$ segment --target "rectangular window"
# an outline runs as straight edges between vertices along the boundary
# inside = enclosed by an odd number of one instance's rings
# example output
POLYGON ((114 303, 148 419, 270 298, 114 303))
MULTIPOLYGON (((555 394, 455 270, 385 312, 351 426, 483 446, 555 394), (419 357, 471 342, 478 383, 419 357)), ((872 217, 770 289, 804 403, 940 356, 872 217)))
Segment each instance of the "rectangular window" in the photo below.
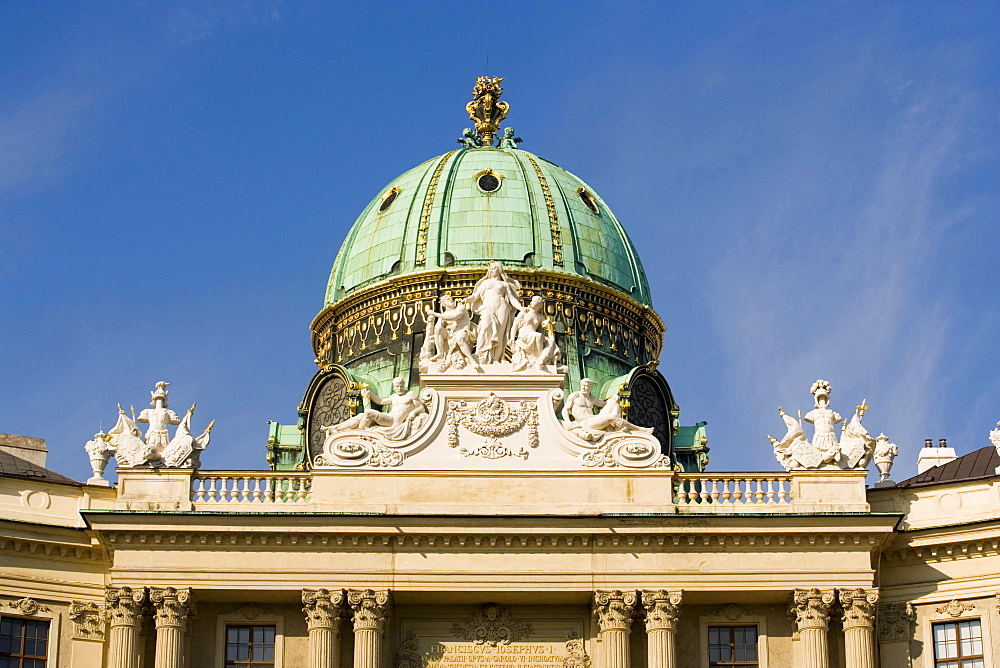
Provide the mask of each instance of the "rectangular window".
POLYGON ((709 666, 739 666, 758 667, 757 652, 757 626, 708 626, 709 642, 709 666))
POLYGON ((979 619, 965 621, 938 623, 933 624, 935 668, 985 668, 983 649, 981 623, 979 619))
POLYGON ((3 617, 0 621, 0 668, 45 668, 48 648, 47 640, 49 628, 49 620, 35 620, 10 617, 3 617))
POLYGON ((258 668, 273 667, 275 663, 275 625, 227 625, 226 630, 225 668, 258 668))

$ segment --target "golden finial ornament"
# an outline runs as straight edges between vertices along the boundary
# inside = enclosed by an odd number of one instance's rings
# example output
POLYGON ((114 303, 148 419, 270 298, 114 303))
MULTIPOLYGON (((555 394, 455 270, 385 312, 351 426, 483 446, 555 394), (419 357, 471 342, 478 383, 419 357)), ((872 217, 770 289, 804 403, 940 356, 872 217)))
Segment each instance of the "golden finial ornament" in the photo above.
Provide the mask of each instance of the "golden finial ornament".
POLYGON ((471 120, 475 122, 475 129, 481 138, 482 146, 493 146, 494 138, 499 130, 500 124, 506 117, 509 110, 509 103, 499 100, 503 90, 500 84, 502 77, 479 76, 476 81, 473 91, 473 100, 467 104, 466 109, 471 120))

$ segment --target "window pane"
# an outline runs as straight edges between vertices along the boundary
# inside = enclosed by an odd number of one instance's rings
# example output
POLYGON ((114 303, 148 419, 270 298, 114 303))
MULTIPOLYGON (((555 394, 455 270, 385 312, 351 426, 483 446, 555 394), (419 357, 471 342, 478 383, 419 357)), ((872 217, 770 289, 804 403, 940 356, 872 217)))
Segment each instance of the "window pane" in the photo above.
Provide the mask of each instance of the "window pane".
POLYGON ((962 661, 962 668, 985 668, 984 659, 973 659, 973 660, 962 661))
POLYGON ((935 658, 940 659, 946 659, 958 657, 958 648, 956 628, 953 623, 944 623, 942 624, 935 624, 933 627, 935 658))

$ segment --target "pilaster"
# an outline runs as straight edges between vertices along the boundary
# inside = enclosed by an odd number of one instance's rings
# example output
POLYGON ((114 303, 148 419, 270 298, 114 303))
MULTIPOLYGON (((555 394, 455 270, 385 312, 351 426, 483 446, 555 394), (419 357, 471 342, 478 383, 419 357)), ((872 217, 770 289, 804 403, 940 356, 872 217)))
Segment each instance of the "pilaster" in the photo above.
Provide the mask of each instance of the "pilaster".
POLYGON ((139 644, 139 634, 148 600, 146 588, 133 589, 129 587, 107 587, 106 592, 106 610, 110 624, 110 633, 108 663, 108 668, 139 668, 140 657, 139 644))
POLYGON ((794 616, 800 644, 799 657, 803 668, 829 668, 828 633, 830 607, 836 599, 834 590, 823 591, 814 588, 809 590, 799 589, 795 590, 792 597, 791 610, 794 616))
POLYGON ((641 600, 645 613, 645 623, 647 635, 647 668, 673 668, 677 665, 675 639, 677 622, 684 593, 678 591, 655 590, 657 591, 642 591, 641 600))
POLYGON ((353 617, 355 648, 353 668, 379 668, 384 654, 384 634, 391 615, 392 602, 389 590, 375 590, 371 589, 357 590, 353 589, 348 591, 348 602, 353 612, 353 617))
POLYGON ((184 668, 184 636, 189 619, 194 616, 195 606, 190 588, 176 589, 172 587, 161 589, 154 589, 149 592, 149 598, 153 606, 156 634, 155 668, 184 668))
POLYGON ((302 591, 303 612, 306 618, 309 635, 309 668, 339 668, 341 612, 344 601, 344 593, 340 590, 331 591, 326 589, 302 591))
POLYGON ((599 625, 600 639, 604 646, 604 657, 603 668, 630 668, 629 639, 633 612, 638 599, 634 592, 623 592, 619 590, 605 591, 595 591, 593 609, 599 625))

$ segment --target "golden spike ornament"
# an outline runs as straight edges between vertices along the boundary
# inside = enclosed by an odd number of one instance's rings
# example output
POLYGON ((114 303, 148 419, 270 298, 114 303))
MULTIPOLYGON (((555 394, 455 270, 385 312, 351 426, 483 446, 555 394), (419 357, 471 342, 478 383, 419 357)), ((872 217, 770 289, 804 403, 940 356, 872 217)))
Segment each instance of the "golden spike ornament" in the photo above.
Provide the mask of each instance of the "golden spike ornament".
POLYGON ((509 110, 509 103, 498 100, 503 91, 501 84, 503 77, 494 77, 482 76, 477 78, 473 91, 473 100, 467 104, 466 109, 471 120, 475 121, 476 131, 481 137, 482 147, 493 146, 495 136, 499 130, 500 124, 506 117, 509 110))

